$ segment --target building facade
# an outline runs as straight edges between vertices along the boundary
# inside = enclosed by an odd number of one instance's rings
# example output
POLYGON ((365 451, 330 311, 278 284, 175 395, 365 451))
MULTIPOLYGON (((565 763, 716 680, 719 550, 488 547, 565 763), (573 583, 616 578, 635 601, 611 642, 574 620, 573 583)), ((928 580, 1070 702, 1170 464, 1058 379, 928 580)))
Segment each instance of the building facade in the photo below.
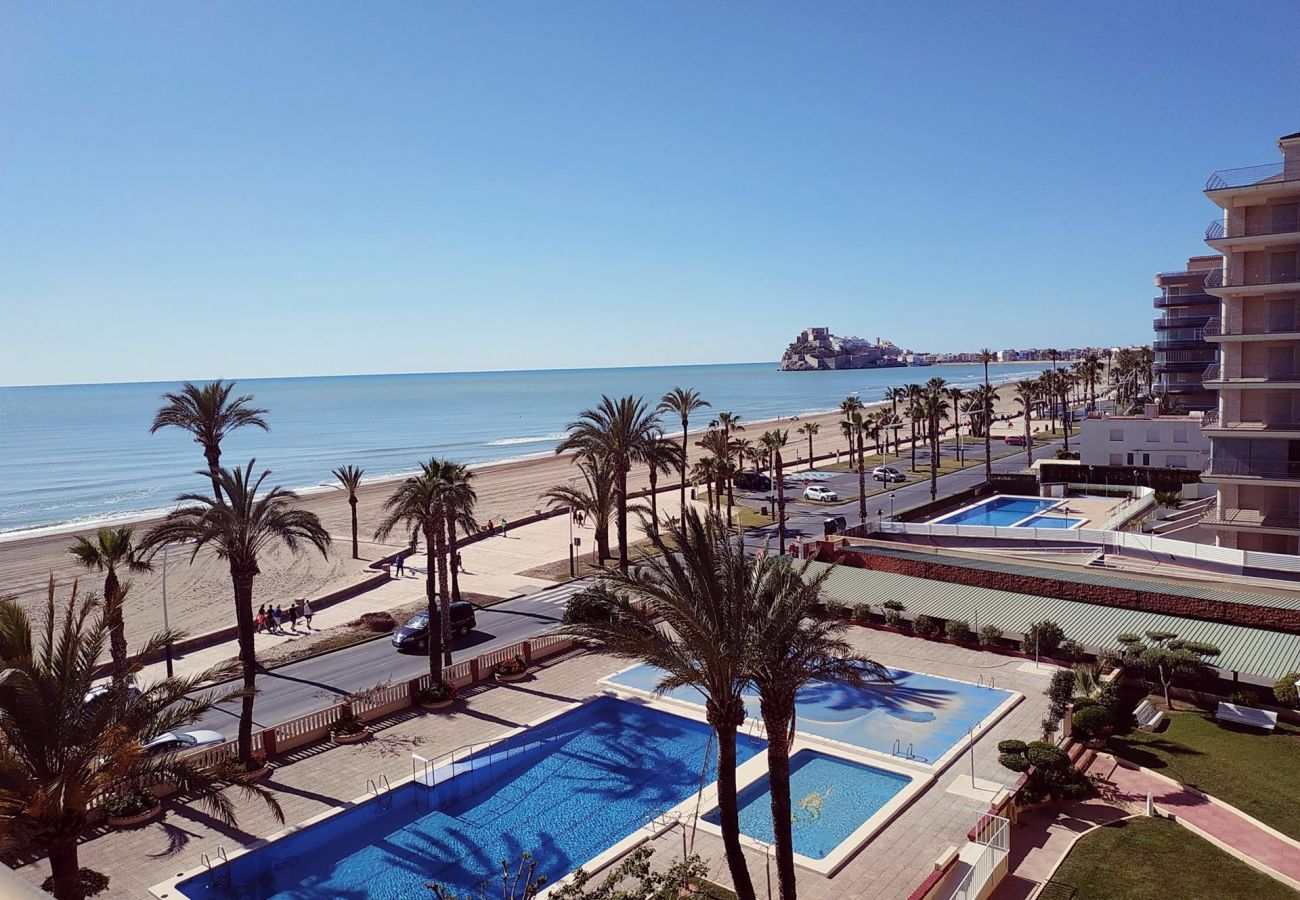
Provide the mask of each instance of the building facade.
POLYGON ((1153 302, 1159 314, 1154 321, 1154 372, 1167 409, 1180 413, 1208 411, 1217 407, 1217 392, 1203 385, 1203 374, 1218 360, 1217 344, 1205 340, 1205 326, 1219 311, 1220 299, 1205 292, 1204 283, 1207 276, 1223 264, 1220 255, 1190 257, 1185 270, 1156 274, 1155 283, 1162 293, 1153 302))
POLYGON ((1206 183, 1205 194, 1223 210, 1206 231, 1207 244, 1223 254, 1223 264, 1206 278, 1204 290, 1220 299, 1220 314, 1205 325, 1206 337, 1220 346, 1220 362, 1205 373, 1204 384, 1219 391, 1218 409, 1207 416, 1204 426, 1212 445, 1202 479, 1216 485, 1217 505, 1203 522, 1214 528, 1221 546, 1295 554, 1300 548, 1300 135, 1299 131, 1279 139, 1283 160, 1267 165, 1215 172, 1206 183))
POLYGON ((1201 470, 1209 456, 1209 442, 1202 432, 1201 414, 1181 415, 1159 415, 1157 406, 1152 404, 1140 415, 1108 415, 1093 413, 1082 420, 1079 442, 1080 461, 1083 465, 1160 467, 1201 470))

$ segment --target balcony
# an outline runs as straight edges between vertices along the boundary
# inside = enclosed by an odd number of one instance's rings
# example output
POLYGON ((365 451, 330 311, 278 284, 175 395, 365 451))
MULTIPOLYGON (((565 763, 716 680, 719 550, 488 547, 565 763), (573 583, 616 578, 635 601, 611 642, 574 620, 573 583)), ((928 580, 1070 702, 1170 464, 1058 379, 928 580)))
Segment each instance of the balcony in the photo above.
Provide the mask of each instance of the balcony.
POLYGON ((1235 480, 1257 482, 1300 482, 1300 462, 1281 460, 1222 460, 1210 459, 1205 462, 1201 473, 1203 478, 1209 479, 1235 480))
POLYGON ((1174 295, 1163 295, 1154 298, 1153 305, 1157 308, 1166 308, 1212 304, 1216 306, 1220 303, 1219 298, 1200 292, 1188 294, 1174 295))
POLYGON ((1185 315, 1168 315, 1157 317, 1153 320, 1153 325, 1156 330, 1179 328, 1201 329, 1211 317, 1211 313, 1207 311, 1203 314, 1185 315))
POLYGON ((1204 284, 1206 291, 1213 292, 1221 296, 1225 293, 1275 293, 1293 290, 1300 290, 1300 275, 1295 268, 1287 267, 1279 270, 1266 272, 1251 271, 1230 277, 1223 269, 1213 269, 1207 277, 1204 284))
POLYGON ((1162 351, 1186 349, 1194 349, 1204 345, 1204 332, 1197 328, 1195 336, 1188 336, 1173 338, 1160 339, 1153 341, 1152 347, 1157 352, 1162 351))
POLYGON ((1278 184, 1300 180, 1300 172, 1286 173, 1282 161, 1261 165, 1221 170, 1212 173, 1207 180, 1204 188, 1205 192, 1247 188, 1278 184))
POLYGON ((1218 249, 1220 243, 1238 246, 1245 243, 1254 244, 1268 243, 1263 240, 1246 240, 1257 238, 1261 239, 1286 235, 1296 235, 1300 240, 1300 220, 1291 215, 1274 215, 1267 221, 1251 221, 1249 217, 1238 214, 1233 216, 1230 225, 1225 225, 1221 219, 1212 220, 1207 227, 1205 233, 1205 241, 1218 249))
MULTIPOLYGON (((1198 372, 1204 371, 1208 359, 1199 360, 1192 360, 1157 362, 1152 365, 1154 374, 1173 373, 1198 372)), ((1199 382, 1194 383, 1199 386, 1199 382)))
POLYGON ((1220 419, 1217 411, 1208 411, 1201 420, 1202 431, 1213 437, 1221 437, 1300 439, 1300 421, 1290 420, 1275 420, 1271 421, 1253 420, 1220 419))
POLYGON ((1293 368, 1262 371, 1244 371, 1233 374, 1224 374, 1221 364, 1216 363, 1207 367, 1202 374, 1202 381, 1207 387, 1216 388, 1221 387, 1246 388, 1250 387, 1300 389, 1300 370, 1293 368))
POLYGON ((1221 317, 1215 316, 1206 322, 1203 331, 1206 341, 1215 342, 1223 340, 1255 340, 1259 341, 1276 340, 1300 340, 1300 325, 1293 321, 1277 321, 1268 323, 1260 327, 1247 331, 1241 323, 1229 323, 1226 327, 1223 323, 1221 317))
POLYGON ((1269 510, 1246 509, 1220 506, 1217 502, 1208 506, 1200 524, 1213 528, 1288 533, 1300 532, 1300 512, 1291 509, 1269 510))

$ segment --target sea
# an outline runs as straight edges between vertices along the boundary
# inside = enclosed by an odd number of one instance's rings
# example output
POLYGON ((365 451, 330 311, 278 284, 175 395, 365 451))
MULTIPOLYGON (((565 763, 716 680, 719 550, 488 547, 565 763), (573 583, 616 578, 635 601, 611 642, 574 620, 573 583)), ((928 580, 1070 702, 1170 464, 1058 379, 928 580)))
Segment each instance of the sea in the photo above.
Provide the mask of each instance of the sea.
MULTIPOLYGON (((305 491, 328 489, 332 468, 350 463, 364 468, 367 481, 404 475, 434 454, 478 465, 549 454, 563 437, 566 425, 603 395, 643 395, 652 405, 674 385, 695 388, 713 406, 695 415, 691 428, 706 425, 712 412, 729 411, 739 415, 743 424, 833 410, 849 394, 869 403, 881 400, 885 387, 941 377, 958 386, 982 382, 982 366, 961 365, 817 372, 780 372, 775 361, 749 364, 248 379, 239 380, 236 392, 252 394, 256 405, 266 409, 270 430, 242 429, 223 443, 223 464, 235 466, 255 457, 257 469, 270 468, 270 483, 305 491)), ((200 450, 188 435, 176 429, 148 430, 164 393, 179 388, 180 381, 83 385, 0 387, 0 539, 113 522, 166 511, 181 492, 208 490, 197 471, 204 465, 200 450)), ((996 383, 1036 376, 1045 366, 1039 362, 990 365, 990 379, 996 383)), ((666 418, 665 432, 680 433, 680 423, 666 418)))

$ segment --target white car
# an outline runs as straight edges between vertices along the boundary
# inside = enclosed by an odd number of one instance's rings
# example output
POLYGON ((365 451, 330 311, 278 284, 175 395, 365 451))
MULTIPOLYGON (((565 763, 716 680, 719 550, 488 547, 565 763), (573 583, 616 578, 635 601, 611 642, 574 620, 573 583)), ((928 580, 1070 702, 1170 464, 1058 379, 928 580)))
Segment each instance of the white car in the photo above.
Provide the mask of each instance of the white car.
POLYGON ((182 752, 213 746, 224 743, 226 739, 221 733, 209 730, 195 730, 186 732, 166 732, 157 736, 144 744, 142 748, 148 755, 157 755, 182 752))
POLYGON ((906 481, 906 477, 902 472, 895 468, 887 466, 879 466, 873 469, 872 476, 874 480, 890 483, 902 482, 906 481))
POLYGON ((827 502, 839 500, 839 496, 833 489, 818 485, 808 485, 803 492, 803 498, 810 500, 827 502))

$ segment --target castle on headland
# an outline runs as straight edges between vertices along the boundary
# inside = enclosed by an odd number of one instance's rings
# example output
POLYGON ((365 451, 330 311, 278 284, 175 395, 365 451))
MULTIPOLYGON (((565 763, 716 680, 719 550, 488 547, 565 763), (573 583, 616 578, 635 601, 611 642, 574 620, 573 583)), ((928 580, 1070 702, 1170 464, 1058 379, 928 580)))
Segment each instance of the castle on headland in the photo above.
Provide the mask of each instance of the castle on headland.
POLYGON ((905 352, 889 341, 878 338, 873 342, 857 337, 839 337, 832 335, 826 327, 805 328, 786 349, 781 358, 780 367, 781 371, 801 371, 898 367, 908 365, 905 352))

